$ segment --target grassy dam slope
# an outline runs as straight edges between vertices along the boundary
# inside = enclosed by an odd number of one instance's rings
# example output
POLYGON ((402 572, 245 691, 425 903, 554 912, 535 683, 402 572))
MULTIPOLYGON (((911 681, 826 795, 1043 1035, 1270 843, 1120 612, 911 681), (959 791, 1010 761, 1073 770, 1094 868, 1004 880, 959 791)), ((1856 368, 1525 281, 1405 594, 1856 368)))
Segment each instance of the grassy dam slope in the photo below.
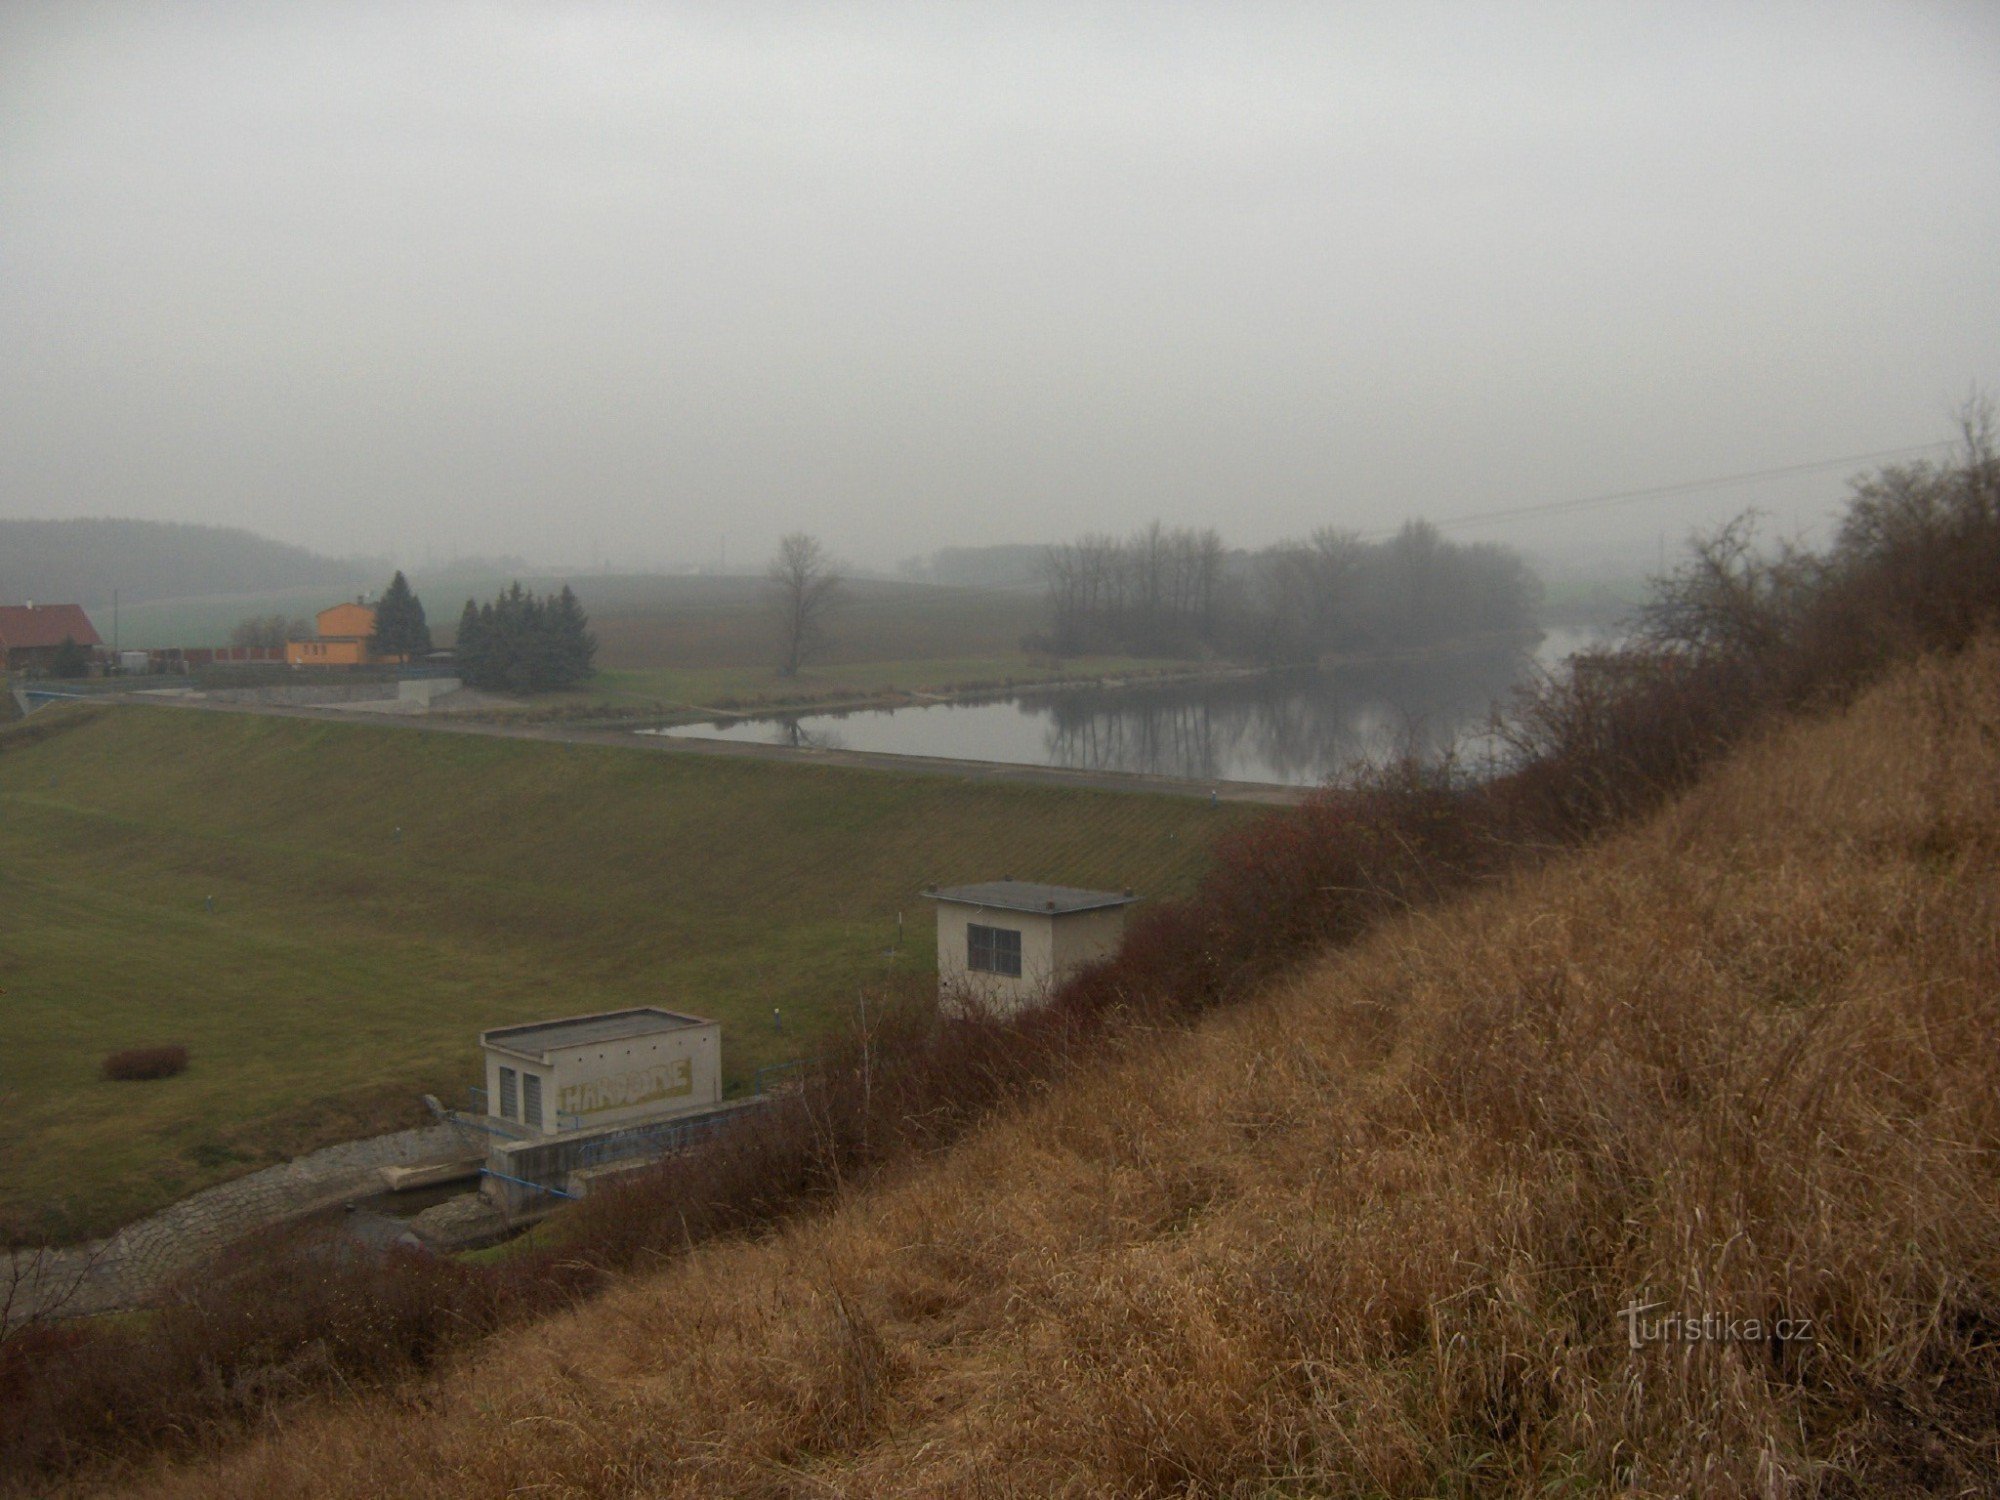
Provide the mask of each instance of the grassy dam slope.
POLYGON ((757 1067, 810 1051, 812 1032, 854 1001, 860 985, 934 966, 932 911, 920 888, 1005 874, 1174 895, 1192 883, 1211 835, 1247 814, 1179 798, 888 774, 166 709, 52 710, 0 741, 0 992, 0 1224, 69 1236, 104 1229, 219 1179, 333 1139, 412 1121, 420 1090, 464 1098, 482 1027, 607 1007, 654 1002, 721 1018, 728 1080, 741 1088, 757 1067), (115 1084, 98 1073, 107 1052, 165 1042, 189 1046, 190 1071, 166 1081, 115 1084))
POLYGON ((145 1475, 143 1492, 162 1496, 809 1495, 1877 1495, 1990 1493, 2000 1446, 2000 806, 2000 652, 1906 670, 1843 714, 1765 734, 1656 816, 1582 853, 1385 927, 1192 1029, 1134 1035, 1121 1054, 995 1116, 954 1147, 764 1237, 704 1244, 586 1304, 455 1359, 416 1389, 327 1401, 228 1453, 145 1475))

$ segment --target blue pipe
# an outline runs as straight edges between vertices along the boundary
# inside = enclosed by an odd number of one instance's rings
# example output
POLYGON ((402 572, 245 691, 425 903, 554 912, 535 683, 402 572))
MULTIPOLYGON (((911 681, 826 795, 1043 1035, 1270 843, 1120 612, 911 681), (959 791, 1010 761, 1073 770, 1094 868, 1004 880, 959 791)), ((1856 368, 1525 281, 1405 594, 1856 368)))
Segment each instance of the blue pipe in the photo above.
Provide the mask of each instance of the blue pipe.
POLYGON ((563 1190, 498 1172, 482 1167, 480 1171, 482 1176, 492 1177, 498 1180, 542 1192, 565 1199, 576 1200, 579 1196, 563 1190))

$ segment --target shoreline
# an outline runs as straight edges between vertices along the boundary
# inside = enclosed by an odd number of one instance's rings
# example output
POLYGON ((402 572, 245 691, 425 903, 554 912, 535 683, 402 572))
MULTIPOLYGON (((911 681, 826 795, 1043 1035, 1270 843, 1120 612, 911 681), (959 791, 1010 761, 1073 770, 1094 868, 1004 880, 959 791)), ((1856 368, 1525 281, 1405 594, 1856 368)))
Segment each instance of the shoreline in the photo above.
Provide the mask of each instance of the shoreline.
POLYGON ((634 729, 678 727, 690 723, 749 721, 979 703, 1043 693, 1178 685, 1263 676, 1286 669, 1231 664, 1180 671, 1053 678, 1034 682, 1011 680, 941 692, 912 689, 819 700, 782 700, 733 709, 697 704, 664 716, 648 715, 643 723, 634 718, 575 721, 581 725, 599 723, 634 729))
POLYGON ((911 689, 817 699, 776 699, 738 707, 692 704, 663 713, 594 714, 533 720, 503 711, 476 716, 491 722, 533 722, 582 728, 665 729, 696 723, 734 723, 948 705, 964 705, 1061 692, 1161 687, 1428 662, 1506 648, 1531 648, 1549 633, 1539 630, 1460 639, 1424 646, 1320 656, 1316 661, 1281 663, 1218 662, 1144 673, 1118 673, 1063 677, 1027 682, 1011 679, 941 692, 911 689))

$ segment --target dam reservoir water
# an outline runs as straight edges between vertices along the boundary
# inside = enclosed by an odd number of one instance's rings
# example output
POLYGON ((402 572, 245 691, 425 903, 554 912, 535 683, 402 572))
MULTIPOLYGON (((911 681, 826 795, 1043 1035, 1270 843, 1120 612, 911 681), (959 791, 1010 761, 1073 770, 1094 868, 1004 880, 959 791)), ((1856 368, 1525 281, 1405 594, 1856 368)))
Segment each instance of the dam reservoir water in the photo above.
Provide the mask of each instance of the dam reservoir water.
POLYGON ((739 719, 639 731, 677 737, 1167 776, 1190 780, 1312 785, 1411 748, 1432 756, 1453 748, 1477 759, 1488 747, 1481 733, 1493 705, 1532 672, 1592 643, 1584 631, 1547 634, 1538 645, 1467 652, 1440 658, 1163 683, 1025 691, 998 700, 739 719))

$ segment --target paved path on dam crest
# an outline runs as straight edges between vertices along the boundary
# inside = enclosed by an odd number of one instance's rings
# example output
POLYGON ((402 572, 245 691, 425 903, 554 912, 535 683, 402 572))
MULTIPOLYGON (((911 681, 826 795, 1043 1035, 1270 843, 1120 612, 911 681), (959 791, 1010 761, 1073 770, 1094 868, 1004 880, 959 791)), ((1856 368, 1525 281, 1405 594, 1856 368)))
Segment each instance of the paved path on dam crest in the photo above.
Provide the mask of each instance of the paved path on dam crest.
POLYGON ((218 701, 190 696, 130 698, 105 694, 98 702, 133 702, 207 712, 243 713, 365 725, 407 731, 462 734, 600 746, 645 753, 723 756, 814 765, 828 765, 908 775, 928 775, 976 782, 997 781, 1200 798, 1229 802, 1280 806, 1300 803, 1311 793, 1309 788, 1231 781, 1197 781, 1156 775, 1080 770, 1008 763, 771 745, 641 734, 632 730, 539 724, 521 725, 436 714, 369 714, 334 708, 218 701))

